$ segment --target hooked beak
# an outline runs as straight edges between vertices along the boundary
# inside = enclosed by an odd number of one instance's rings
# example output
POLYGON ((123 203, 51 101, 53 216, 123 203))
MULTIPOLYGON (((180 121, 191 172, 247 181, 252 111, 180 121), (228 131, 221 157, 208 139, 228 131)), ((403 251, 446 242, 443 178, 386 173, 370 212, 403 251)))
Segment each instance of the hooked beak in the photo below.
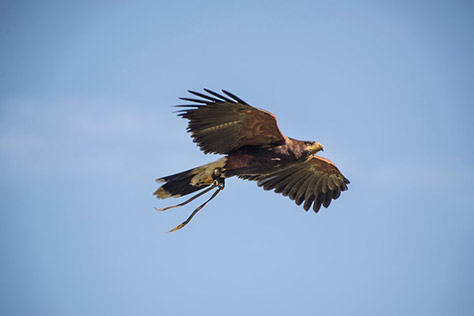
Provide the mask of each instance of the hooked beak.
POLYGON ((313 145, 313 148, 315 152, 324 151, 324 146, 321 144, 317 142, 313 145))

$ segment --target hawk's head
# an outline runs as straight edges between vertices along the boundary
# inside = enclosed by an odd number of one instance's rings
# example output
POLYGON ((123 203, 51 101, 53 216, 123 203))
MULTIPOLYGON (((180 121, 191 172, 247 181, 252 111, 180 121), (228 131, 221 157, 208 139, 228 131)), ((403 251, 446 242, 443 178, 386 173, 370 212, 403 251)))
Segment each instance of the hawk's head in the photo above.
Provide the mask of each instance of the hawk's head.
POLYGON ((306 153, 307 151, 309 155, 313 155, 319 152, 320 151, 324 151, 324 146, 321 144, 317 142, 311 141, 305 141, 304 144, 306 153))

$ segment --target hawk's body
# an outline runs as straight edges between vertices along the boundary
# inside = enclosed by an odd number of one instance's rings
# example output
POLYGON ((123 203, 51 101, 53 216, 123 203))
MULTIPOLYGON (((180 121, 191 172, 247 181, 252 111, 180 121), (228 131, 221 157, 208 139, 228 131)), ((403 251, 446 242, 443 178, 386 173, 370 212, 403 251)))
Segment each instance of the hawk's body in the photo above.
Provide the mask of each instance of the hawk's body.
POLYGON ((346 190, 349 182, 331 161, 315 155, 324 147, 317 142, 296 140, 282 135, 277 125, 276 119, 271 113, 252 107, 236 96, 224 90, 225 96, 205 89, 210 95, 189 91, 189 92, 203 99, 181 98, 198 104, 178 106, 189 108, 181 111, 179 115, 189 120, 188 130, 203 152, 227 155, 212 163, 157 180, 164 183, 154 194, 159 198, 175 197, 185 195, 200 190, 217 183, 223 183, 225 178, 236 176, 244 179, 257 181, 258 185, 290 197, 299 205, 304 202, 304 209, 308 210, 312 205, 316 213, 321 205, 328 207, 332 199, 337 199, 342 191, 346 190))
POLYGON ((228 160, 226 166, 226 176, 230 177, 235 175, 240 176, 253 176, 265 174, 280 170, 293 164, 308 159, 310 153, 305 150, 305 142, 295 140, 290 138, 286 138, 286 142, 282 145, 266 146, 245 146, 231 153, 227 156, 228 160))

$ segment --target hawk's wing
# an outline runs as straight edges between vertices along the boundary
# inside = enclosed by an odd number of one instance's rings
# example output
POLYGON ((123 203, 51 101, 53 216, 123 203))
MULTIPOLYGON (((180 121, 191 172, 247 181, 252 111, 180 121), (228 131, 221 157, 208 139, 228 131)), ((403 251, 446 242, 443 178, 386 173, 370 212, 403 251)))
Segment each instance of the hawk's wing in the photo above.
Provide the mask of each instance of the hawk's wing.
POLYGON ((260 109, 253 107, 234 95, 224 90, 221 91, 226 95, 221 95, 207 89, 203 89, 210 94, 208 95, 192 91, 189 92, 203 99, 185 98, 180 99, 200 104, 180 105, 177 107, 188 107, 192 109, 181 110, 178 115, 189 120, 187 131, 191 132, 194 142, 196 142, 204 153, 228 154, 245 145, 258 146, 272 144, 279 145, 284 143, 285 139, 277 125, 276 118, 270 113, 260 109))
POLYGON ((296 164, 282 170, 269 174, 254 176, 239 176, 242 178, 257 181, 258 186, 262 186, 266 190, 273 190, 277 193, 281 193, 286 196, 295 201, 298 206, 305 201, 303 208, 307 211, 313 203, 313 210, 317 213, 322 205, 327 208, 333 199, 337 199, 340 195, 341 191, 345 191, 349 182, 332 162, 324 158, 313 156, 312 158, 304 162, 296 164))

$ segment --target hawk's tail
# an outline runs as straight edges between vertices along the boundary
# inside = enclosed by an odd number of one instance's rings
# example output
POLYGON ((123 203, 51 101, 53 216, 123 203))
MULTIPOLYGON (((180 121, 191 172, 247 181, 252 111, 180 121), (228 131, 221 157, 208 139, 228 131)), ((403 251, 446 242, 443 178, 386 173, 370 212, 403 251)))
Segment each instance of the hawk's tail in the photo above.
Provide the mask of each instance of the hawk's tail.
POLYGON ((222 158, 214 162, 189 170, 155 180, 158 182, 164 182, 164 184, 153 193, 157 198, 164 199, 170 197, 178 197, 186 195, 205 188, 214 183, 214 170, 224 168, 226 162, 226 158, 222 158))

